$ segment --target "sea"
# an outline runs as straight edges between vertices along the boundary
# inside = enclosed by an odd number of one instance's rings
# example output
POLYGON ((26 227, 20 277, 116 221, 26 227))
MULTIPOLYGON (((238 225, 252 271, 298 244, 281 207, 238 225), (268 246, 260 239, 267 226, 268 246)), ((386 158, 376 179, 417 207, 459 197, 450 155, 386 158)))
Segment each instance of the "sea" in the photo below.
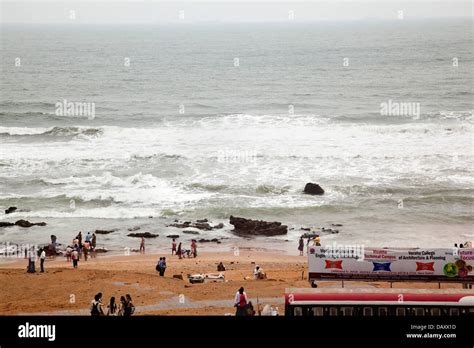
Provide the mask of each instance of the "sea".
POLYGON ((98 236, 97 244, 115 252, 138 247, 140 239, 128 237, 129 229, 159 234, 158 238, 146 240, 149 248, 158 252, 171 248, 169 235, 177 234, 186 246, 192 238, 220 238, 223 243, 201 243, 203 250, 233 250, 238 247, 273 248, 296 254, 301 227, 319 231, 323 227, 339 231, 321 232, 322 244, 356 244, 377 247, 446 247, 474 239, 474 142, 474 90, 473 19, 432 19, 428 20, 283 23, 180 23, 163 25, 1 24, 0 171, 0 220, 12 222, 22 219, 47 222, 47 226, 0 228, 0 243, 47 243, 53 233, 64 246, 79 232, 116 229, 113 233, 98 236), (286 236, 243 238, 232 233, 229 216, 282 222, 290 228, 286 236), (224 228, 189 236, 168 225, 176 221, 193 221, 206 218, 213 224, 224 223, 224 228), (319 196, 302 194, 307 182, 318 183, 326 192, 319 196), (10 205, 19 208, 15 213, 2 214, 10 205))

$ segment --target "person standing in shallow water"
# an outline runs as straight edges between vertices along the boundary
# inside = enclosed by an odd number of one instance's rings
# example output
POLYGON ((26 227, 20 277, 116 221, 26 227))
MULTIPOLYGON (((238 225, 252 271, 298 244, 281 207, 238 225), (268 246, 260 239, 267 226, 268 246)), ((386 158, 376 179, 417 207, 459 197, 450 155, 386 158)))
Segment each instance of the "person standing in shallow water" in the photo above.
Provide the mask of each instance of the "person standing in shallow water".
POLYGON ((303 256, 304 244, 303 237, 300 237, 299 242, 298 250, 300 251, 300 256, 303 256))
POLYGON ((145 253, 145 240, 143 236, 141 238, 140 249, 140 253, 143 254, 145 253))
POLYGON ((180 260, 182 257, 182 243, 180 242, 177 249, 177 253, 179 257, 180 260))
POLYGON ((176 241, 173 237, 172 242, 172 255, 177 253, 176 245, 176 241))

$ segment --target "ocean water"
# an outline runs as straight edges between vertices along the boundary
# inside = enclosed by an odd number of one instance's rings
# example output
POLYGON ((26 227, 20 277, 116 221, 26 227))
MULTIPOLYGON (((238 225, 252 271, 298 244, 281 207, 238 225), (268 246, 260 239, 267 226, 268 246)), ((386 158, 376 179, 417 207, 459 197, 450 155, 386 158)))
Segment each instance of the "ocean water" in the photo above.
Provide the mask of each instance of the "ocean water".
POLYGON ((223 230, 202 233, 202 237, 225 237, 233 245, 275 245, 296 252, 295 242, 301 226, 328 227, 333 223, 343 224, 339 234, 324 235, 323 242, 358 243, 374 246, 445 246, 474 239, 473 67, 473 20, 386 21, 290 24, 212 24, 99 26, 95 25, 2 25, 0 124, 0 207, 17 206, 21 211, 1 217, 4 222, 22 218, 49 223, 47 227, 0 229, 0 242, 46 242, 54 232, 65 244, 80 230, 118 228, 115 233, 100 237, 98 243, 115 250, 140 242, 126 237, 129 227, 140 226, 142 230, 161 234, 149 244, 159 249, 170 244, 165 235, 180 231, 165 226, 172 221, 205 218, 227 224, 223 230), (230 215, 281 221, 293 228, 287 237, 242 240, 232 235, 228 221, 230 215), (58 115, 56 103, 64 101, 94 103, 95 116, 58 115), (382 103, 409 103, 414 106, 412 113, 381 115, 382 103), (327 191, 323 197, 301 194, 306 182, 317 182, 327 191))

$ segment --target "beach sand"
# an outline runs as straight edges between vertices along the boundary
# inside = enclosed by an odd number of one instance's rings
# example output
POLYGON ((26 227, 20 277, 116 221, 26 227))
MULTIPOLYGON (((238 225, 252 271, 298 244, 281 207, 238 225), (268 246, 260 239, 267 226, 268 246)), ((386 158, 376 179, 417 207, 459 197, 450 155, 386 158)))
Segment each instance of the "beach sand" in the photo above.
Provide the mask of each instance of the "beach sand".
MULTIPOLYGON (((199 254, 197 258, 179 260, 176 256, 152 254, 121 256, 103 256, 79 262, 79 268, 75 269, 62 257, 47 259, 45 265, 46 273, 26 274, 27 259, 20 259, 0 265, 0 276, 2 280, 0 310, 0 315, 89 315, 89 305, 94 295, 99 292, 104 293, 103 304, 107 304, 111 296, 115 296, 117 300, 123 295, 130 294, 136 307, 136 315, 224 315, 230 313, 234 314, 233 301, 235 294, 239 287, 243 286, 253 304, 259 303, 261 307, 266 304, 278 307, 280 315, 284 314, 284 293, 286 288, 295 287, 310 287, 307 279, 307 257, 286 255, 278 251, 262 249, 245 249, 235 256, 233 252, 207 252, 199 254), (216 283, 190 284, 186 274, 207 273, 216 273, 217 265, 221 260, 226 267, 225 282, 216 283), (165 277, 160 277, 154 268, 160 256, 167 256, 167 269, 165 277), (253 280, 252 275, 255 264, 260 265, 267 274, 268 280, 253 280), (182 274, 184 280, 173 278, 174 274, 182 274)), ((377 282, 346 282, 345 287, 389 287, 389 283, 377 282)), ((438 283, 394 283, 392 287, 431 288, 438 288, 438 283)), ((319 287, 341 287, 341 282, 319 282, 319 287)), ((461 288, 460 284, 442 284, 442 288, 461 288)))

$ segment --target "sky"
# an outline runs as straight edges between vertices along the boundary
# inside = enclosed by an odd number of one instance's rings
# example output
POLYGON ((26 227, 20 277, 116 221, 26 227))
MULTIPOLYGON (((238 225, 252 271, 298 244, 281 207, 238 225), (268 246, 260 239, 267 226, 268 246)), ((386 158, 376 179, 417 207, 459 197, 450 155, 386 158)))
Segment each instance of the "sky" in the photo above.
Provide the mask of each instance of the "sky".
POLYGON ((369 19, 378 20, 415 19, 473 17, 473 6, 471 0, 404 0, 400 1, 384 0, 322 0, 288 1, 262 0, 258 1, 238 0, 201 1, 197 0, 184 1, 122 0, 85 0, 79 1, 69 0, 46 1, 42 0, 0 0, 1 23, 80 23, 91 24, 102 23, 119 24, 135 23, 150 24, 209 22, 275 22, 292 20, 296 22, 323 21, 365 20, 369 19))

